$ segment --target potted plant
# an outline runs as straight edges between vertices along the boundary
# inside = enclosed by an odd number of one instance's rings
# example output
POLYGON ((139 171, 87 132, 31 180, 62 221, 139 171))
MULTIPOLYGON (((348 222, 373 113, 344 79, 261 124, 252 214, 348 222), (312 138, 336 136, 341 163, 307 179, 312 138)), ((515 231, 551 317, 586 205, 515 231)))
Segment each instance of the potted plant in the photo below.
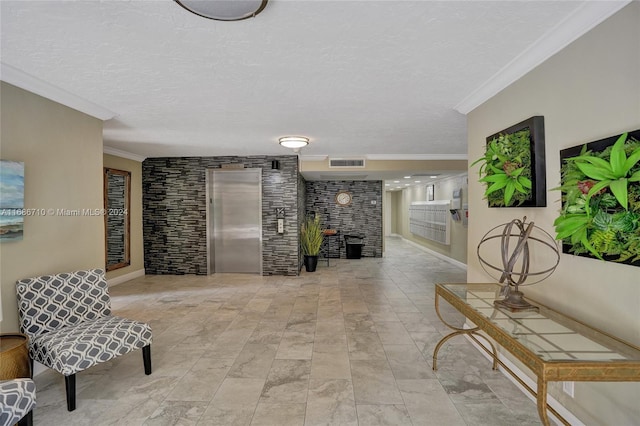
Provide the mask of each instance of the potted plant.
POLYGON ((323 231, 321 228, 320 218, 319 214, 314 216, 307 216, 301 225, 300 234, 300 239, 301 249, 304 256, 304 263, 307 272, 314 272, 316 269, 318 257, 323 240, 323 231))

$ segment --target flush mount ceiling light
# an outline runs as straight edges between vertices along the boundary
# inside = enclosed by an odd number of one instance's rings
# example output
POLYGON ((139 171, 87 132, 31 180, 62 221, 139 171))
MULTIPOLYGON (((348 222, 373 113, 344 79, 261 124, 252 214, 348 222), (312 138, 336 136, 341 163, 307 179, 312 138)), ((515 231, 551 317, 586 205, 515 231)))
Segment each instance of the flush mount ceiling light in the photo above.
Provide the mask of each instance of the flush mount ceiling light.
POLYGON ((288 136, 279 138, 279 144, 287 148, 293 149, 295 153, 297 152, 302 148, 309 144, 309 139, 305 137, 295 136, 288 136))
POLYGON ((237 21, 249 18, 254 17, 262 11, 266 7, 268 0, 175 0, 175 2, 187 10, 199 16, 210 19, 222 21, 237 21))

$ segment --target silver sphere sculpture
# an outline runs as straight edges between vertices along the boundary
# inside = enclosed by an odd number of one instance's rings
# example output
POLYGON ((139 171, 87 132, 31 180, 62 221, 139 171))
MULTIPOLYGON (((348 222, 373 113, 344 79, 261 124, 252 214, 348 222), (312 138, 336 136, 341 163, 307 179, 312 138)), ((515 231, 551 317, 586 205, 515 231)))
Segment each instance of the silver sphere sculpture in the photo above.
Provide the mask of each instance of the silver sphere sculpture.
POLYGON ((526 216, 521 220, 515 219, 510 222, 496 226, 487 232, 483 237, 477 247, 477 255, 482 267, 489 275, 500 283, 507 283, 501 294, 506 298, 493 302, 496 306, 506 308, 512 311, 518 311, 537 310, 537 308, 526 301, 518 287, 525 285, 531 285, 539 282, 549 277, 555 270, 559 263, 560 257, 560 252, 556 241, 549 233, 534 225, 534 222, 526 222, 526 216), (543 266, 539 271, 531 270, 531 251, 534 243, 543 250, 550 251, 554 255, 545 259, 548 264, 543 266), (499 241, 501 264, 497 266, 497 262, 491 263, 487 260, 492 254, 495 259, 497 250, 491 250, 492 242, 494 246, 499 241), (536 277, 536 281, 524 283, 529 277, 536 277))

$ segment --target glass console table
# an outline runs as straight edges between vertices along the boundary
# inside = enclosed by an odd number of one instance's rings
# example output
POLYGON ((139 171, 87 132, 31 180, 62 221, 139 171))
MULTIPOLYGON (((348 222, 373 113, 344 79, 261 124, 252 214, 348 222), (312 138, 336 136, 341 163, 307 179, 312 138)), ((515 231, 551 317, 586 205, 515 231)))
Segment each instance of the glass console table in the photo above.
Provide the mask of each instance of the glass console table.
POLYGON ((433 369, 437 370, 437 355, 444 342, 457 335, 466 335, 473 340, 492 357, 494 370, 499 364, 524 387, 536 397, 539 416, 545 426, 549 425, 548 410, 564 424, 568 424, 547 402, 547 383, 551 381, 640 381, 640 348, 564 315, 531 299, 526 300, 538 307, 538 311, 514 312, 494 306, 493 301, 501 298, 499 294, 502 286, 495 284, 437 284, 435 290, 435 309, 440 319, 454 331, 440 340, 434 349, 433 358, 433 369), (493 341, 504 348, 534 373, 537 377, 537 393, 517 376, 499 359, 493 341), (450 325, 442 318, 439 308, 439 298, 443 298, 477 326, 466 329, 450 325), (489 347, 480 344, 479 338, 487 342, 489 347))

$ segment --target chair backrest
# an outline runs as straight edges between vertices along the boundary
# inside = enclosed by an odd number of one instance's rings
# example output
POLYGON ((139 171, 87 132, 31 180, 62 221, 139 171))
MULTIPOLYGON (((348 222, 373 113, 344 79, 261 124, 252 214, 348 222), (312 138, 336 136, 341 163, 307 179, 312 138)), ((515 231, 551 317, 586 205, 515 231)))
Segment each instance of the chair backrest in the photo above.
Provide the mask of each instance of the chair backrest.
POLYGON ((54 275, 48 275, 18 280, 16 284, 19 317, 21 332, 32 338, 44 333, 68 326, 110 315, 111 309, 107 283, 103 269, 92 269, 54 275))

